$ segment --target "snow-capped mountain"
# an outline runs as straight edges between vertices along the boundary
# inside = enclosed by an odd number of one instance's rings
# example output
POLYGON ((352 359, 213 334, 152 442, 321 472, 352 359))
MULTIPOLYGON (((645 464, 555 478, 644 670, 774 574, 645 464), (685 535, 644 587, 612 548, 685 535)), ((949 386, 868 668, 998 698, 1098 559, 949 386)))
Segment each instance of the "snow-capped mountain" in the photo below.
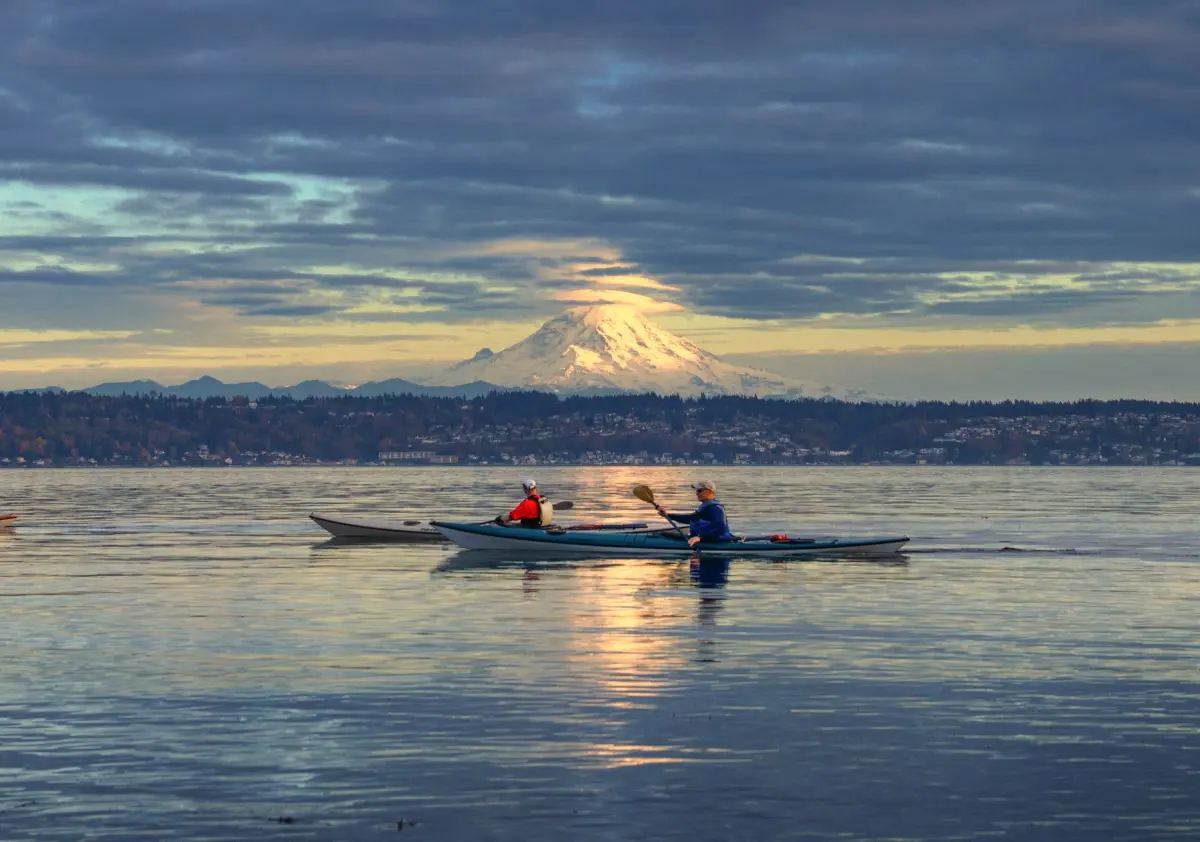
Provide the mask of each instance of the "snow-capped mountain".
POLYGON ((510 387, 526 387, 561 392, 653 392, 686 396, 732 394, 795 398, 806 397, 862 400, 870 398, 862 392, 796 380, 763 370, 733 365, 649 321, 638 310, 618 305, 597 305, 572 308, 543 324, 537 332, 518 343, 495 354, 486 349, 429 380, 434 383, 452 385, 470 381, 482 381, 510 387))
POLYGON ((106 383, 84 390, 98 395, 157 395, 198 398, 245 396, 253 400, 269 397, 288 397, 300 400, 315 397, 414 395, 471 398, 499 390, 527 388, 570 394, 652 392, 687 396, 734 394, 789 398, 833 398, 850 401, 883 400, 878 396, 855 390, 798 380, 759 369, 733 365, 651 322, 635 309, 617 305, 575 307, 548 321, 526 339, 495 354, 487 348, 420 384, 398 378, 348 387, 310 380, 290 387, 269 387, 257 382, 227 384, 207 376, 173 387, 149 380, 106 383))

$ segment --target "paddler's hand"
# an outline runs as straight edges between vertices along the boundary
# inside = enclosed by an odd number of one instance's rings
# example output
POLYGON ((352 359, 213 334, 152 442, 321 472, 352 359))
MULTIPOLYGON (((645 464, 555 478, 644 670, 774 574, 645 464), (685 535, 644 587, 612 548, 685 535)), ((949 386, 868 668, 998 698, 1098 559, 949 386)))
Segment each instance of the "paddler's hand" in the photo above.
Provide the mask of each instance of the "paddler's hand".
POLYGON ((689 547, 694 548, 702 539, 698 536, 693 536, 688 539, 688 543, 689 547))
POLYGON ((665 509, 660 505, 656 505, 656 510, 660 516, 666 517, 667 513, 665 509))

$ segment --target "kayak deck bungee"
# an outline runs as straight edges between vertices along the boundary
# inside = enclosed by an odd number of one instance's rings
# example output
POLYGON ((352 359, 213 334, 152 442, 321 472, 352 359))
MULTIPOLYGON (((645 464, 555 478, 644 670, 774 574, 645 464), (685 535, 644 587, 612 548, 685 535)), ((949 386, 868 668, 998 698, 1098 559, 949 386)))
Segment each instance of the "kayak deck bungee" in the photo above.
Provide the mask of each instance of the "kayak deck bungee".
POLYGON ((616 532, 579 532, 557 529, 518 528, 495 525, 434 521, 430 523, 451 541, 466 549, 503 551, 620 555, 648 557, 706 555, 761 556, 766 557, 823 554, 884 555, 897 553, 909 540, 907 536, 856 538, 788 538, 784 536, 760 536, 725 542, 702 542, 693 549, 673 530, 651 530, 616 532))

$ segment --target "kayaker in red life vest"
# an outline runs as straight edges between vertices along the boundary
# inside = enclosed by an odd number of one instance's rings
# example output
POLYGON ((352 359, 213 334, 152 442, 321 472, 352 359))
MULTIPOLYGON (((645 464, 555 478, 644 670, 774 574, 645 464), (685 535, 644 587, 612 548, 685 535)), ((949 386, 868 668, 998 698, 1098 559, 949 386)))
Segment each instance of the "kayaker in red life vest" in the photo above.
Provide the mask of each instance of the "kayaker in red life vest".
POLYGON ((506 516, 496 518, 496 523, 503 524, 519 522, 521 526, 537 528, 551 525, 553 518, 553 507, 550 501, 538 493, 535 479, 528 478, 521 481, 526 496, 525 500, 506 516))
POLYGON ((728 541, 735 540, 729 529, 723 505, 715 497, 715 485, 709 481, 701 481, 692 486, 701 504, 693 514, 668 514, 661 505, 656 506, 659 514, 679 523, 690 524, 688 544, 692 547, 702 541, 728 541))

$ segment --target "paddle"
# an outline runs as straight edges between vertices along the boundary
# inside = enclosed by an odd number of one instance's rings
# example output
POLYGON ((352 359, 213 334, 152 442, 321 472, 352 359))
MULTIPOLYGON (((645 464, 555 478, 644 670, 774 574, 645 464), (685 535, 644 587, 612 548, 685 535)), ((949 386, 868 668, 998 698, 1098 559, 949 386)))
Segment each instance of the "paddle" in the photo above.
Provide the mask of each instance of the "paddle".
MULTIPOLYGON (((656 507, 657 511, 657 506, 652 489, 645 485, 638 485, 632 490, 635 497, 656 507)), ((672 520, 668 515, 663 514, 667 521, 672 524, 681 537, 686 541, 687 539, 679 525, 672 520)))

